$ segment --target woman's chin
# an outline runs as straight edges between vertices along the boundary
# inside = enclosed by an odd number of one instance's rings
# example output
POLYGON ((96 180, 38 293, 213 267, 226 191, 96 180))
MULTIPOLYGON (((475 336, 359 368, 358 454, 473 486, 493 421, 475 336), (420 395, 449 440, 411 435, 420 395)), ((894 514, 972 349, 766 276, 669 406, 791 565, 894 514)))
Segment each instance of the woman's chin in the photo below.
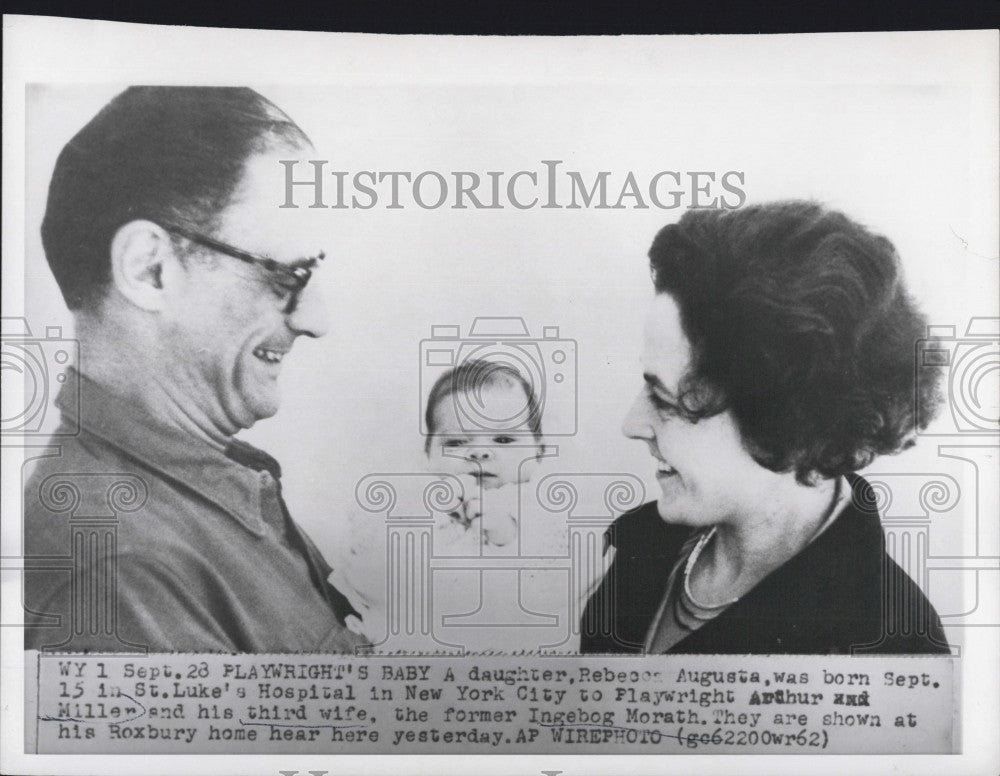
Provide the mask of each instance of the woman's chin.
POLYGON ((658 512, 662 520, 668 524, 679 525, 697 526, 702 524, 690 510, 684 509, 675 497, 668 496, 661 494, 657 502, 657 506, 658 512))
POLYGON ((657 508, 661 519, 668 523, 676 523, 680 522, 674 502, 674 499, 661 495, 657 502, 657 508))

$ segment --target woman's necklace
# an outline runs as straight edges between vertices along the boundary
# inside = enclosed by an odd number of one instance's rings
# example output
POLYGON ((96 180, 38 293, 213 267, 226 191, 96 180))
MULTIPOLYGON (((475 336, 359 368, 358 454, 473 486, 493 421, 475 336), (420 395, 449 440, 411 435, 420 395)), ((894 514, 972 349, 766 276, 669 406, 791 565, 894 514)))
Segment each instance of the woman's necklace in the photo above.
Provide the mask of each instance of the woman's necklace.
POLYGON ((690 580, 691 572, 702 550, 714 536, 717 530, 717 526, 713 527, 701 537, 689 556, 683 572, 683 594, 687 599, 687 603, 693 604, 695 608, 705 611, 715 611, 726 607, 738 601, 741 597, 737 596, 728 601, 715 604, 706 604, 699 601, 694 597, 690 587, 690 580))
MULTIPOLYGON (((690 585, 691 572, 701 552, 716 534, 717 526, 712 526, 710 530, 703 534, 689 556, 683 571, 683 581, 682 592, 685 600, 682 601, 689 614, 701 620, 709 619, 719 610, 729 606, 739 601, 741 596, 737 596, 721 603, 707 604, 701 602, 693 596, 690 585)), ((839 477, 836 481, 834 494, 829 506, 823 516, 815 533, 811 536, 807 545, 825 530, 834 515, 841 496, 841 481, 839 477)))

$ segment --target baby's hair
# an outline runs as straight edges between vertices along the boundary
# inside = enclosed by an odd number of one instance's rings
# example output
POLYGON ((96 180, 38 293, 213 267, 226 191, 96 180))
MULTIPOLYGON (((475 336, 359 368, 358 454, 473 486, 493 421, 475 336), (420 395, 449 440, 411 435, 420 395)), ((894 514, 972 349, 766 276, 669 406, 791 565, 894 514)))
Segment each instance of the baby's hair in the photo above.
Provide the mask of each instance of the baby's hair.
POLYGON ((484 388, 497 386, 512 387, 520 387, 525 393, 528 411, 527 426, 537 440, 542 438, 540 405, 531 385, 517 369, 507 364, 480 359, 467 359, 455 367, 442 374, 435 382, 428 396, 425 417, 427 432, 425 443, 425 452, 430 453, 432 436, 436 433, 434 413, 441 402, 451 395, 475 393, 484 388))

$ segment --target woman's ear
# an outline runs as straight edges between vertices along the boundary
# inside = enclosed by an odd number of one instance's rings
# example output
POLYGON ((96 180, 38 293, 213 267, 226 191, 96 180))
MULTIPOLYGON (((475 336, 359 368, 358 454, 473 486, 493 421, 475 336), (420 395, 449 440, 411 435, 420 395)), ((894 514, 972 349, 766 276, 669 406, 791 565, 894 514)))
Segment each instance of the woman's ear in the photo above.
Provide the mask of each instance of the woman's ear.
POLYGON ((162 227, 148 220, 134 220, 123 225, 116 231, 110 246, 112 281, 117 290, 137 307, 152 312, 162 310, 165 303, 164 285, 166 272, 176 264, 172 244, 168 235, 162 227))

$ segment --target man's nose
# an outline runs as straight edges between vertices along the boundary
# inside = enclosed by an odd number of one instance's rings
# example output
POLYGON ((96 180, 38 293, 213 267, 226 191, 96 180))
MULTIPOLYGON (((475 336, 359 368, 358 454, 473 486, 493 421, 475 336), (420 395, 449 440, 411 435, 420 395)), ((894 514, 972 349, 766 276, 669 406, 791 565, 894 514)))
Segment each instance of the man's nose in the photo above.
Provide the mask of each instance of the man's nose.
POLYGON ((640 393, 633 402, 622 423, 622 432, 626 437, 634 439, 651 439, 653 435, 652 427, 650 421, 650 411, 649 402, 644 391, 640 393))
POLYGON ((293 309, 287 316, 287 324, 295 333, 316 338, 324 336, 329 331, 329 320, 328 313, 321 290, 315 284, 309 284, 300 292, 293 309))

